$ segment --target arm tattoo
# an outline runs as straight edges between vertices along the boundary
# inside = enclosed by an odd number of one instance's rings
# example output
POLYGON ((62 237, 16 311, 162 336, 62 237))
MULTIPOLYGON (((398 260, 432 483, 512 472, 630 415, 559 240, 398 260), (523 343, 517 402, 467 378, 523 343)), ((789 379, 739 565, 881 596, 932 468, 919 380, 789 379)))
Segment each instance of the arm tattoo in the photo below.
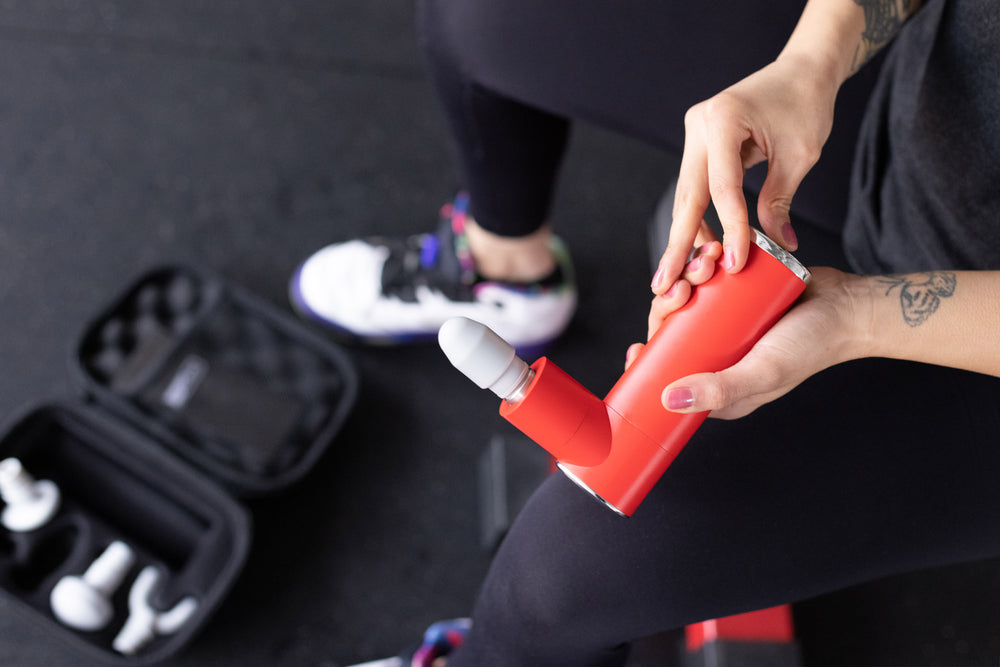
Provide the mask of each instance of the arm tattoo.
POLYGON ((956 276, 953 272, 936 271, 919 274, 888 276, 878 279, 880 283, 888 285, 885 293, 887 297, 895 288, 900 287, 900 301, 904 319, 909 326, 916 327, 923 323, 938 309, 941 299, 951 297, 954 293, 957 282, 956 276))
POLYGON ((856 71, 880 49, 893 38, 907 19, 919 9, 921 0, 854 0, 864 11, 865 28, 861 36, 861 42, 857 48, 852 66, 852 71, 856 71))

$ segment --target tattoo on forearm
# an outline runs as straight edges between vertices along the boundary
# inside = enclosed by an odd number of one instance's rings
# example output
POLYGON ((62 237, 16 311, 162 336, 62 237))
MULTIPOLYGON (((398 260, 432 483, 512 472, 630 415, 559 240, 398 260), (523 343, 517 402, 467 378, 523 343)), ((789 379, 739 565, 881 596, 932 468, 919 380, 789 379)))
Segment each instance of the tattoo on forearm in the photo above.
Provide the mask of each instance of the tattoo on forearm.
POLYGON ((878 279, 880 283, 888 285, 885 293, 887 297, 895 288, 900 287, 900 302, 904 319, 909 326, 914 327, 924 323, 939 307, 941 299, 951 297, 955 291, 957 280, 955 273, 943 271, 936 271, 920 274, 886 276, 878 279))
POLYGON ((865 27, 861 37, 861 41, 856 50, 852 67, 852 71, 856 71, 880 49, 894 37, 902 25, 920 6, 922 0, 853 0, 864 10, 865 22, 865 27))

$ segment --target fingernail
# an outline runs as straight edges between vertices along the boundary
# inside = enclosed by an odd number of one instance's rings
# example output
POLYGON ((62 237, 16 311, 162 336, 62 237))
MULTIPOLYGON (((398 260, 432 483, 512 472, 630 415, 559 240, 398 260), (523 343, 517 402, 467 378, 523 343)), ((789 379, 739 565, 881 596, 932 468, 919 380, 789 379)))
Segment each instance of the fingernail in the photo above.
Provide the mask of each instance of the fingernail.
POLYGON ((785 241, 786 245, 792 248, 797 248, 798 244, 797 236, 790 222, 785 222, 781 229, 782 236, 785 241))
POLYGON ((722 267, 726 270, 731 270, 735 265, 735 254, 732 248, 726 247, 724 250, 724 255, 722 267))
POLYGON ((660 284, 663 278, 663 273, 664 273, 662 268, 658 268, 653 277, 651 284, 651 288, 656 289, 660 284))
POLYGON ((667 408, 673 410, 678 410, 690 408, 694 405, 694 395, 692 389, 685 387, 680 387, 671 390, 667 393, 666 402, 667 408))
POLYGON ((689 262, 687 267, 689 271, 695 271, 699 269, 701 265, 703 260, 703 256, 698 256, 693 259, 689 262))
POLYGON ((626 365, 628 365, 639 351, 641 345, 637 344, 633 344, 627 349, 626 354, 626 365))
POLYGON ((679 281, 675 281, 667 291, 663 294, 663 298, 672 298, 676 294, 678 287, 679 281))

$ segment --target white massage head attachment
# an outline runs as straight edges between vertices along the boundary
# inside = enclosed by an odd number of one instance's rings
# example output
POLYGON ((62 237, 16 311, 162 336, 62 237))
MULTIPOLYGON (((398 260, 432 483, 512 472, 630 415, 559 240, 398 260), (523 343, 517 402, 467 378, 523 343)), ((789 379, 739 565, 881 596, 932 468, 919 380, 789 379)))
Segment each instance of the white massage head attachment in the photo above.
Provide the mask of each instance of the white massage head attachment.
POLYGON ((114 614, 111 598, 128 573, 135 561, 135 554, 128 545, 119 540, 111 543, 82 576, 68 575, 59 580, 50 594, 50 603, 53 613, 60 622, 75 629, 87 631, 101 630, 110 623, 114 614))
POLYGON ((48 523, 58 510, 61 498, 59 490, 55 483, 49 480, 35 480, 25 469, 18 458, 7 458, 0 462, 0 495, 6 504, 0 516, 0 524, 12 532, 26 532, 35 530, 48 523))
POLYGON ((529 365, 517 356, 513 347, 485 325, 467 318, 457 317, 447 321, 440 327, 438 338, 440 347, 453 365, 481 388, 488 388, 501 398, 508 398, 518 390, 529 375, 529 365))
POLYGON ((181 628, 193 615, 199 606, 194 597, 187 597, 178 602, 171 610, 161 612, 154 609, 151 602, 152 596, 159 584, 161 577, 160 571, 154 566, 150 565, 142 570, 133 584, 128 597, 129 617, 112 644, 115 650, 125 655, 133 655, 151 642, 158 635, 172 634, 181 628))

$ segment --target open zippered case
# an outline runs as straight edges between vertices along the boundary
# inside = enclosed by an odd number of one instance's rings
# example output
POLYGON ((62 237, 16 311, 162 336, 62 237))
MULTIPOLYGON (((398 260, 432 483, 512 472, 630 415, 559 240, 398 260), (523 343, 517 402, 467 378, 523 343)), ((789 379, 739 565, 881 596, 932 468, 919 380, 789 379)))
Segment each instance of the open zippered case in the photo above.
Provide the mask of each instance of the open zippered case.
POLYGON ((354 404, 358 381, 352 362, 342 349, 255 296, 212 273, 189 266, 164 266, 143 274, 88 324, 74 345, 70 370, 83 395, 29 406, 9 418, 0 432, 0 460, 16 457, 35 480, 50 480, 60 489, 60 506, 52 518, 34 530, 16 531, 0 525, 0 588, 26 613, 85 654, 111 664, 151 664, 175 654, 193 638, 236 581, 251 546, 251 516, 239 499, 265 495, 289 486, 306 474, 334 441, 354 404), (97 630, 73 629, 53 615, 52 591, 65 576, 81 576, 114 543, 126 544, 132 557, 111 597, 113 616, 108 624, 97 630), (153 611, 152 634, 138 648, 118 649, 131 611, 130 591, 145 585, 148 607, 153 611), (147 568, 154 585, 139 583, 147 568))

